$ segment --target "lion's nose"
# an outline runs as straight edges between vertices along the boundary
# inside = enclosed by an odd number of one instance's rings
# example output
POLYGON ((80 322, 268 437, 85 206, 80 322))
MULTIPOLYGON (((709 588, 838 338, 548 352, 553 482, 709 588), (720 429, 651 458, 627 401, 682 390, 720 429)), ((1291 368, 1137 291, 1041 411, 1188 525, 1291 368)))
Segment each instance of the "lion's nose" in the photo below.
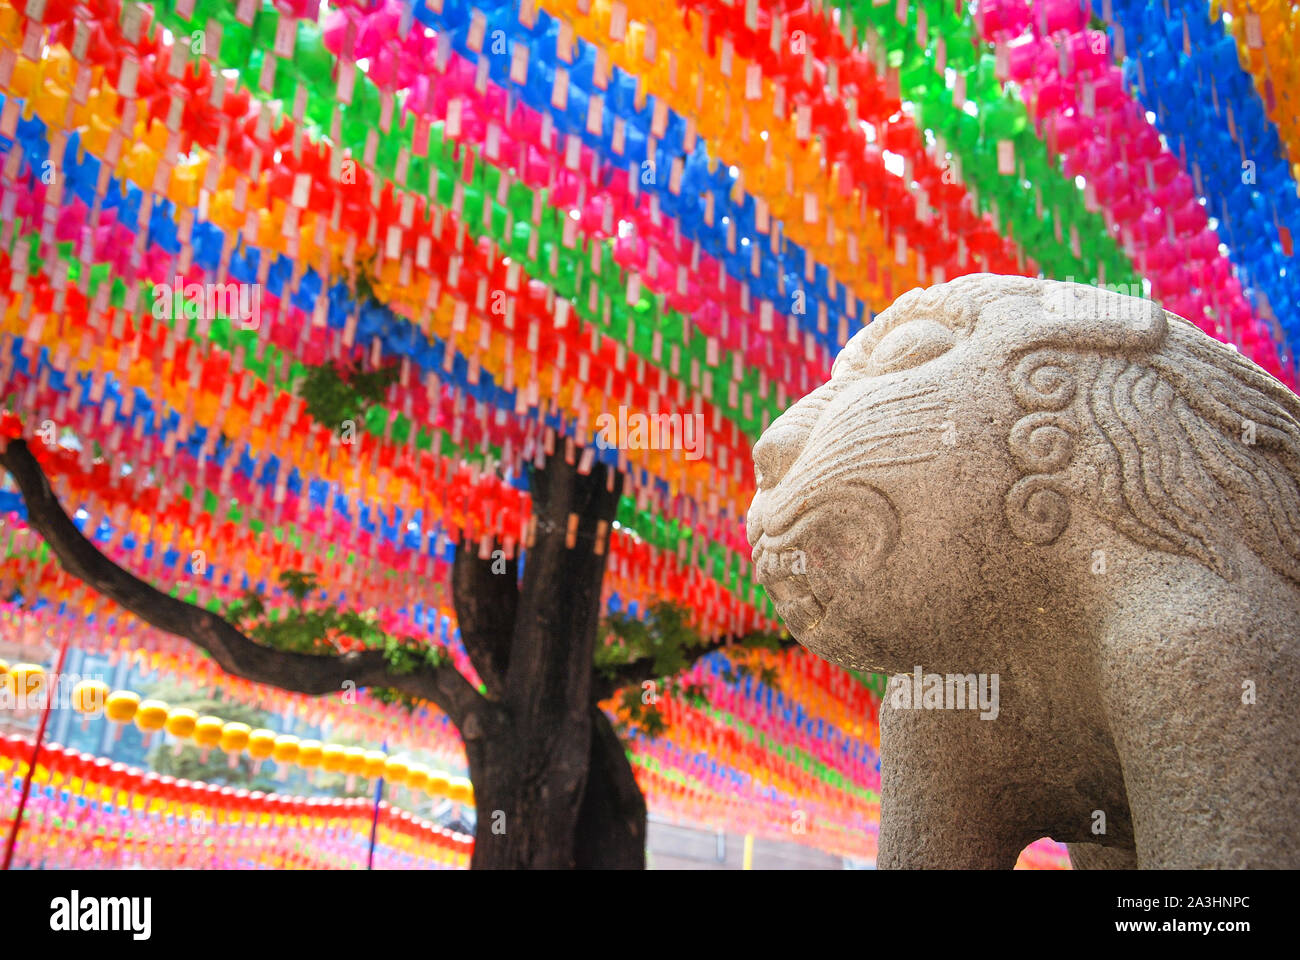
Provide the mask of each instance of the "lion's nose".
POLYGON ((769 430, 758 441, 753 448, 752 455, 755 466, 755 476, 757 485, 764 489, 770 489, 781 481, 799 454, 800 444, 787 431, 769 430))

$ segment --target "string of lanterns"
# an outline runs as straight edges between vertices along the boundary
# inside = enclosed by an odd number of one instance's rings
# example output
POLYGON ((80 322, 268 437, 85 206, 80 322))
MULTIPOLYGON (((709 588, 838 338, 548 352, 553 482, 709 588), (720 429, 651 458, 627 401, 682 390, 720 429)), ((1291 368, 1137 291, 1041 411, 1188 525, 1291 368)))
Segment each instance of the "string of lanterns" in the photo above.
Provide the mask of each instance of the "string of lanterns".
MULTIPOLYGON (((199 714, 187 707, 171 707, 157 699, 142 699, 139 694, 128 690, 111 690, 103 680, 82 680, 71 689, 70 707, 89 718, 102 714, 109 722, 121 725, 132 724, 148 737, 163 731, 179 746, 190 740, 204 754, 217 748, 229 757, 232 766, 243 753, 253 760, 255 769, 269 759, 286 772, 289 766, 345 775, 351 781, 384 779, 386 783, 472 807, 473 789, 469 779, 451 776, 384 751, 304 739, 263 728, 252 729, 247 724, 199 714)), ((45 670, 39 664, 23 663, 9 665, 0 660, 0 688, 16 702, 35 704, 52 695, 45 670)))
MULTIPOLYGON (((366 867, 372 821, 377 828, 373 864, 378 869, 467 868, 473 840, 381 801, 378 805, 366 798, 305 798, 222 786, 156 774, 51 744, 43 745, 16 850, 16 866, 64 869, 143 867, 166 869, 354 869, 366 867)), ((18 785, 28 773, 33 745, 20 738, 0 734, 0 831, 7 833, 15 811, 18 785)))

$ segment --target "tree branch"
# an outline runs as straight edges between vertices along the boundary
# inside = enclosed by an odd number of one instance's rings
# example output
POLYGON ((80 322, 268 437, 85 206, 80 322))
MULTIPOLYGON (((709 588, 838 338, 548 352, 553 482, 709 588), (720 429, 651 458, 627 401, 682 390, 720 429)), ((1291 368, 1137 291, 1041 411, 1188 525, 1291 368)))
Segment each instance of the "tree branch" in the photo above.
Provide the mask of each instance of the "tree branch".
POLYGON ((0 464, 14 477, 27 507, 29 525, 44 538, 64 570, 154 627, 187 640, 209 653, 220 667, 235 676, 312 696, 340 692, 348 680, 360 687, 389 687, 414 697, 430 700, 447 713, 458 727, 483 700, 460 672, 450 665, 437 668, 423 666, 408 674, 391 673, 382 651, 368 650, 336 656, 313 655, 274 650, 250 639, 224 618, 194 605, 168 596, 113 562, 80 532, 55 496, 45 472, 23 439, 0 440, 0 464))
MULTIPOLYGON (((624 687, 650 680, 658 680, 663 675, 655 671, 655 657, 642 657, 627 663, 607 668, 598 668, 594 671, 592 692, 594 701, 599 702, 607 699, 624 687)), ((682 672, 704 656, 725 649, 743 649, 751 637, 747 636, 739 638, 727 638, 718 643, 692 648, 683 652, 686 662, 682 668, 682 672)), ((778 649, 788 649, 798 646, 798 642, 792 637, 783 637, 778 644, 778 649)))

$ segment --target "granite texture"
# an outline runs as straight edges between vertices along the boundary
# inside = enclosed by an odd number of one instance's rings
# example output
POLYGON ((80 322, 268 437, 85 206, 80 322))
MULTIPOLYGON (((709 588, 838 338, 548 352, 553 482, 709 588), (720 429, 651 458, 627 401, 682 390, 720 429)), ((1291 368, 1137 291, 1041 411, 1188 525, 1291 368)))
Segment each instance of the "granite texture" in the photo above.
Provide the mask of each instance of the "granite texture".
POLYGON ((904 295, 843 347, 828 381, 776 419, 753 449, 758 487, 746 521, 757 573, 791 632, 806 648, 839 665, 893 675, 881 710, 882 806, 878 864, 882 867, 1010 868, 1025 845, 1044 835, 1069 843, 1076 867, 1300 867, 1300 710, 1300 399, 1253 363, 1148 301, 1076 284, 977 274, 904 295), (992 696, 974 709, 953 695, 954 677, 992 696))

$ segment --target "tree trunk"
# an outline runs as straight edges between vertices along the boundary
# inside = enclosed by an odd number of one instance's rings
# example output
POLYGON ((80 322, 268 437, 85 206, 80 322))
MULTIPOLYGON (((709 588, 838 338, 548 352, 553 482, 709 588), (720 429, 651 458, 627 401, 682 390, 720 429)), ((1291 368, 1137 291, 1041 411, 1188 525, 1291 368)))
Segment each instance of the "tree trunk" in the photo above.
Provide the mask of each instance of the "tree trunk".
POLYGON ((580 810, 575 845, 575 865, 581 869, 644 869, 647 828, 644 796, 636 782, 623 743, 601 709, 593 704, 591 713, 593 729, 591 764, 588 774, 587 785, 580 810))
MULTIPOLYGON (((594 704, 590 708, 591 750, 581 803, 570 823, 566 795, 545 794, 537 785, 549 781, 544 762, 523 762, 520 744, 509 729, 502 729, 466 740, 477 811, 476 841, 472 869, 565 868, 594 869, 645 869, 646 807, 622 742, 605 714, 594 704), (525 775, 528 770, 540 771, 540 776, 525 775)), ((470 733, 481 732, 470 723, 470 733)))
POLYGON ((511 729, 485 740, 477 748, 468 750, 471 780, 474 784, 477 823, 471 869, 571 869, 575 865, 574 846, 577 815, 571 792, 554 790, 555 777, 543 757, 525 757, 522 753, 522 744, 511 729))
MULTIPOLYGON (((453 595, 464 641, 492 699, 479 722, 462 726, 476 799, 478 825, 472 866, 476 869, 513 868, 574 868, 578 863, 576 840, 594 756, 605 773, 591 791, 601 838, 617 834, 612 825, 631 773, 611 762, 611 750, 623 751, 613 731, 593 706, 592 668, 608 544, 623 479, 601 467, 586 475, 559 452, 533 473, 530 484, 535 528, 525 553, 523 579, 513 603, 513 617, 502 617, 516 588, 512 574, 491 572, 489 562, 462 544, 453 573, 453 595)), ((606 856, 587 852, 586 860, 606 856)))

